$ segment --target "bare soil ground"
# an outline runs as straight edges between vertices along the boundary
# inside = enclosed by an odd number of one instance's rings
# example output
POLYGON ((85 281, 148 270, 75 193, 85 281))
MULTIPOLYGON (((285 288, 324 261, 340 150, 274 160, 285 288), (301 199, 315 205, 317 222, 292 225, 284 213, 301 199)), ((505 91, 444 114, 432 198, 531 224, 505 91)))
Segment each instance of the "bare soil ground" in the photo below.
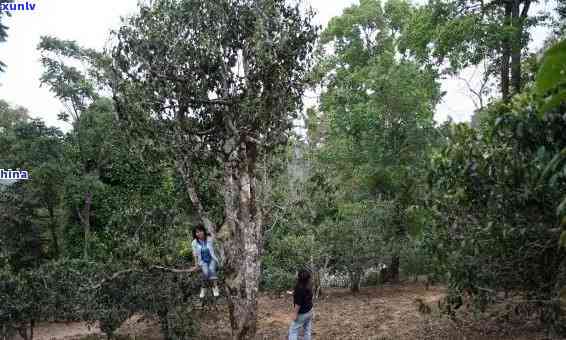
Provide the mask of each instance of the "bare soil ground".
MULTIPOLYGON (((322 299, 316 302, 313 332, 313 338, 326 340, 359 339, 377 340, 382 339, 494 339, 515 340, 540 339, 563 339, 545 334, 536 320, 521 320, 501 322, 493 318, 474 319, 469 315, 462 315, 457 323, 440 316, 438 309, 438 301, 446 294, 442 287, 432 287, 428 290, 421 284, 402 284, 372 288, 363 288, 360 293, 353 295, 346 289, 328 289, 322 299), (432 309, 430 314, 420 313, 416 301, 418 297, 432 309)), ((262 295, 259 302, 257 339, 286 339, 288 327, 291 320, 292 299, 287 295, 262 295)), ((43 324, 36 329, 34 338, 38 340, 104 339, 96 327, 90 330, 82 323, 55 324, 43 324)), ((203 310, 195 313, 201 324, 200 334, 196 339, 230 339, 230 331, 228 315, 226 306, 220 305, 217 310, 203 310)), ((146 320, 136 317, 129 320, 121 327, 119 333, 132 339, 161 340, 158 323, 153 320, 146 320)))

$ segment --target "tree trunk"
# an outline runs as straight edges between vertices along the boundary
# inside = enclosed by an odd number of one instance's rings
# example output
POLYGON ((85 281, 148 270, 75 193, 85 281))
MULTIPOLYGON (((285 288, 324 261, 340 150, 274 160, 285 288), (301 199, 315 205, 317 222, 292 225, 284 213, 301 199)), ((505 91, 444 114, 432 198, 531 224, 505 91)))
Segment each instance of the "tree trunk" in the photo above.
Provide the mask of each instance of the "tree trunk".
POLYGON ((517 28, 515 39, 515 49, 512 56, 512 82, 516 93, 519 93, 522 89, 523 82, 522 80, 521 53, 524 47, 524 42, 523 38, 524 32, 524 27, 525 23, 528 18, 530 6, 532 2, 531 0, 525 0, 524 3, 523 8, 519 14, 520 0, 515 0, 515 6, 513 10, 513 15, 516 16, 517 28))
POLYGON ((383 284, 384 283, 388 281, 389 273, 388 275, 389 269, 387 268, 382 268, 380 269, 379 278, 379 283, 383 284))
POLYGON ((520 0, 514 0, 512 3, 512 24, 515 29, 511 45, 512 49, 511 58, 511 82, 514 94, 517 94, 521 92, 521 59, 523 27, 519 12, 520 0))
POLYGON ((328 265, 330 260, 329 256, 326 256, 322 268, 316 268, 316 270, 313 276, 313 299, 317 299, 322 296, 322 278, 327 272, 328 265))
POLYGON ((83 255, 84 259, 88 259, 89 255, 90 235, 91 230, 90 229, 90 217, 91 213, 92 195, 91 191, 85 194, 85 204, 82 211, 78 211, 78 215, 80 220, 83 227, 84 234, 84 238, 83 255))
POLYGON ((34 336, 34 332, 35 322, 34 320, 30 320, 29 325, 29 333, 28 330, 28 325, 29 324, 25 323, 20 327, 19 327, 18 331, 21 337, 25 340, 33 340, 34 336))
POLYGON ((177 155, 177 167, 184 179, 186 188, 193 206, 210 234, 216 235, 217 243, 227 296, 233 339, 251 339, 255 337, 257 326, 257 301, 261 269, 260 253, 262 245, 262 219, 261 210, 257 206, 257 189, 255 172, 257 151, 255 144, 244 141, 226 115, 226 131, 233 132, 232 136, 227 138, 223 146, 224 157, 223 161, 224 183, 223 191, 224 205, 224 223, 216 231, 207 213, 198 197, 191 167, 191 159, 180 151, 177 155))
POLYGON ((559 265, 558 264, 556 279, 553 291, 553 298, 557 300, 558 304, 557 313, 555 320, 555 326, 562 331, 566 331, 566 267, 566 258, 563 257, 559 265))
POLYGON ((399 282, 399 276, 400 258, 398 255, 394 255, 391 260, 391 264, 388 271, 388 277, 391 282, 399 282))
MULTIPOLYGON (((501 89, 502 97, 503 101, 507 102, 510 97, 510 93, 509 89, 510 85, 509 80, 509 74, 510 66, 509 61, 511 53, 511 46, 509 36, 505 35, 502 40, 501 68, 501 89)), ((509 25, 511 21, 512 4, 510 2, 506 2, 504 16, 505 14, 505 26, 509 25)))
POLYGON ((160 330, 161 334, 162 335, 164 340, 172 340, 171 334, 169 326, 168 312, 169 311, 165 310, 163 311, 159 311, 158 314, 160 326, 160 330))
POLYGON ((261 215, 256 203, 256 196, 257 190, 255 174, 256 149, 253 143, 242 143, 240 147, 239 188, 239 219, 237 226, 243 239, 241 243, 235 244, 239 252, 233 255, 237 258, 237 272, 241 275, 243 272, 243 280, 233 280, 230 285, 230 301, 229 305, 231 313, 232 333, 233 339, 251 339, 255 336, 257 325, 257 299, 260 277, 261 260, 259 255, 261 242, 261 215))
POLYGON ((255 171, 256 154, 257 154, 255 145, 242 143, 239 148, 239 167, 234 160, 234 152, 229 152, 224 165, 224 182, 225 216, 226 220, 222 228, 221 238, 225 239, 224 246, 224 251, 226 255, 226 285, 228 292, 228 302, 233 339, 254 339, 257 327, 257 301, 261 267, 260 250, 262 242, 261 227, 262 219, 260 210, 257 206, 257 191, 255 171))
POLYGON ((350 273, 351 292, 355 294, 359 292, 360 290, 361 273, 358 271, 350 271, 349 275, 350 273))
POLYGON ((53 249, 54 249, 55 258, 58 258, 60 253, 59 245, 58 240, 56 228, 56 223, 54 213, 54 208, 52 206, 48 207, 48 208, 50 220, 49 223, 50 234, 51 233, 53 249))

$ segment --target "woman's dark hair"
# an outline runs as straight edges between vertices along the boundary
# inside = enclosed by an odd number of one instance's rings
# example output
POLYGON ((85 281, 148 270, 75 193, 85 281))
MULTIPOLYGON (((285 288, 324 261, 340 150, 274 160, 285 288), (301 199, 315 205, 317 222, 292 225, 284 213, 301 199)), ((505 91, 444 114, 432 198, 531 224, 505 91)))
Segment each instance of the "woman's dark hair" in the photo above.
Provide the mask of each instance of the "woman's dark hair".
POLYGON ((301 269, 298 273, 297 278, 297 283, 295 287, 296 291, 298 289, 305 289, 310 291, 311 289, 311 274, 309 270, 305 269, 301 269))
POLYGON ((193 228, 192 233, 193 239, 197 239, 197 238, 196 234, 199 230, 204 232, 205 237, 205 241, 207 237, 211 235, 207 232, 207 231, 203 224, 198 224, 193 228))

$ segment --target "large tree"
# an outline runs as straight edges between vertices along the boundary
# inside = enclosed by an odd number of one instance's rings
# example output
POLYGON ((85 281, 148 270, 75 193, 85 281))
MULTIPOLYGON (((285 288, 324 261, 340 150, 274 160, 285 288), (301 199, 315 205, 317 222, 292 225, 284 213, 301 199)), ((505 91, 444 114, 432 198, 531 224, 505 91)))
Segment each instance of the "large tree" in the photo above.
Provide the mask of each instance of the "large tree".
MULTIPOLYGON (((391 279, 396 280, 398 276, 400 245, 407 237, 410 225, 408 210, 417 203, 422 187, 423 170, 429 148, 434 139, 433 118, 434 108, 440 97, 439 85, 434 70, 419 65, 409 58, 401 56, 398 49, 399 37, 404 32, 403 19, 411 16, 414 9, 405 1, 390 1, 384 4, 374 0, 362 0, 359 5, 354 5, 344 10, 341 16, 333 18, 322 35, 322 46, 334 52, 322 54, 317 70, 322 84, 320 115, 328 122, 328 130, 319 152, 320 160, 320 170, 327 169, 326 177, 336 179, 341 187, 341 195, 338 199, 347 212, 349 205, 369 201, 387 201, 392 203, 393 216, 380 220, 389 220, 384 238, 390 246, 391 262, 391 279)), ((378 209, 383 213, 386 209, 378 209)))
MULTIPOLYGON (((93 117, 112 113, 113 108, 111 101, 100 100, 100 96, 97 90, 105 83, 99 75, 104 72, 104 55, 91 49, 81 47, 75 41, 63 40, 48 36, 43 36, 38 46, 44 71, 40 80, 42 84, 47 86, 63 104, 66 111, 59 114, 59 119, 63 121, 71 121, 73 128, 68 137, 71 145, 68 156, 74 160, 72 173, 76 176, 67 177, 67 182, 79 192, 71 196, 80 196, 80 198, 69 200, 73 214, 80 224, 84 232, 83 253, 83 258, 89 258, 90 254, 91 232, 91 221, 93 213, 93 194, 102 186, 100 182, 100 173, 108 162, 107 157, 110 143, 108 139, 110 128, 98 125, 93 117), (85 123, 81 118, 86 115, 85 123)), ((111 124, 107 119, 105 124, 111 124)))
POLYGON ((311 12, 304 18, 298 5, 290 6, 281 0, 253 1, 245 0, 189 1, 158 0, 149 5, 141 5, 139 13, 128 20, 116 35, 116 44, 113 52, 115 73, 114 86, 115 99, 119 114, 138 136, 148 137, 163 144, 175 156, 178 173, 183 179, 192 205, 210 234, 219 237, 234 339, 246 339, 254 337, 257 321, 257 297, 260 274, 262 242, 262 214, 257 201, 258 186, 256 160, 260 154, 285 141, 293 119, 300 108, 305 76, 309 66, 309 54, 316 36, 316 29, 310 24, 311 12), (223 199, 223 212, 219 214, 210 213, 215 204, 203 200, 202 183, 197 182, 199 173, 213 166, 211 181, 219 180, 223 199))
POLYGON ((403 48, 407 49, 421 61, 435 63, 438 67, 449 66, 443 71, 454 74, 469 66, 478 65, 486 60, 488 65, 484 75, 485 80, 495 77, 499 78, 499 89, 502 97, 506 102, 514 94, 521 92, 525 82, 523 78, 522 63, 526 56, 531 29, 539 24, 545 19, 545 15, 532 15, 533 0, 495 0, 491 1, 475 0, 455 0, 445 1, 431 0, 412 15, 403 19, 402 23, 406 28, 403 38, 403 48))

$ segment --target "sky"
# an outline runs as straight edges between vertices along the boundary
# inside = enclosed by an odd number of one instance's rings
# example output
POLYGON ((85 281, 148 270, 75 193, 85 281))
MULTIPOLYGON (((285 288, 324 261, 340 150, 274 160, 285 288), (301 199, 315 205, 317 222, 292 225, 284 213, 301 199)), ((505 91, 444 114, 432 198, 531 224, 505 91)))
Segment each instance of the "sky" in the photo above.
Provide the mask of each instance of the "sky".
MULTIPOLYGON (((59 127, 66 131, 70 128, 69 124, 57 120, 57 114, 64 110, 62 105, 45 86, 41 88, 39 80, 42 70, 37 46, 42 35, 49 35, 68 40, 75 40, 82 46, 97 49, 101 49, 107 44, 110 30, 120 26, 120 16, 127 16, 135 13, 138 0, 27 0, 36 4, 34 11, 14 12, 10 18, 3 19, 9 28, 7 42, 0 44, 0 58, 7 66, 6 71, 0 74, 0 97, 11 104, 28 108, 32 117, 41 118, 49 125, 59 127)), ((442 90, 448 92, 442 103, 438 106, 435 119, 441 123, 450 115, 454 121, 469 121, 475 108, 463 80, 455 79, 444 79, 442 83, 442 90)), ((355 0, 307 0, 317 13, 315 19, 316 23, 324 27, 331 18, 341 14, 343 9, 358 2, 355 0)), ((469 68, 461 76, 476 85, 480 73, 469 68)), ((541 45, 546 32, 540 30, 535 32, 533 45, 537 47, 541 45)), ((313 101, 306 100, 307 105, 313 101)), ((15 2, 26 3, 21 0, 15 2)))

